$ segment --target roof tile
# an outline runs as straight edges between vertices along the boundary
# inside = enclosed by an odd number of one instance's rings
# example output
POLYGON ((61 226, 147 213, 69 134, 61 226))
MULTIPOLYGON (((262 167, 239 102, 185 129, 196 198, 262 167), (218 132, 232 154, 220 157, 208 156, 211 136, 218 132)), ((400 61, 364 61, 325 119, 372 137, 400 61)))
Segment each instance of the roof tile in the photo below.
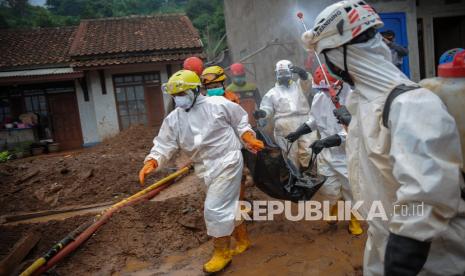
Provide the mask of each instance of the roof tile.
POLYGON ((174 15, 138 16, 87 20, 83 20, 80 25, 74 42, 69 55, 74 57, 118 53, 153 51, 200 48, 202 47, 199 34, 190 21, 185 15, 174 14, 174 15))
POLYGON ((175 61, 181 60, 192 55, 202 56, 202 46, 199 34, 190 21, 185 15, 173 15, 137 16, 128 17, 82 20, 79 26, 71 27, 45 28, 17 30, 0 30, 0 71, 39 67, 43 67, 47 65, 63 65, 77 67, 86 67, 136 63, 175 61))
POLYGON ((4 69, 24 66, 31 67, 52 64, 65 64, 69 62, 68 52, 77 27, 60 27, 58 28, 19 29, 21 30, 11 29, 4 29, 0 30, 0 69, 4 69))

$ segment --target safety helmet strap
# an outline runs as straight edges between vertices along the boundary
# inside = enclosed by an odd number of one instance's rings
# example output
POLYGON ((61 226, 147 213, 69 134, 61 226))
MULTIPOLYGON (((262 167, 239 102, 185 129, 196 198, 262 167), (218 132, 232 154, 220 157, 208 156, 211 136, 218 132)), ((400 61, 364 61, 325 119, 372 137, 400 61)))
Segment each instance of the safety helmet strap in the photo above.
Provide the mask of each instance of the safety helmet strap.
POLYGON ((198 87, 194 90, 192 90, 194 94, 194 98, 190 107, 184 110, 187 112, 188 112, 192 109, 195 104, 198 97, 200 93, 200 88, 198 87))
POLYGON ((370 28, 344 45, 342 45, 343 47, 344 70, 339 68, 330 61, 327 55, 327 51, 332 50, 330 49, 324 50, 323 53, 324 56, 329 69, 333 73, 341 78, 345 82, 354 87, 354 83, 352 77, 350 76, 347 64, 347 45, 351 45, 355 44, 364 43, 375 37, 378 31, 374 28, 370 28))

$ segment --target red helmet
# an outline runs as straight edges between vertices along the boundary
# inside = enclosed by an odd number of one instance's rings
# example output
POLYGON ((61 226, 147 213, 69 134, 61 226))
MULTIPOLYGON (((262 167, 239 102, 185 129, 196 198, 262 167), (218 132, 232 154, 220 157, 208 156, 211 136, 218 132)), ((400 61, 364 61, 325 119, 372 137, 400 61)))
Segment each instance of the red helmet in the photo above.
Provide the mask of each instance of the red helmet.
POLYGON ((203 62, 200 58, 193 56, 195 57, 190 57, 184 60, 183 67, 183 69, 192 71, 196 73, 199 77, 202 73, 204 68, 203 62))
MULTIPOLYGON (((316 88, 328 88, 328 84, 326 84, 326 81, 322 71, 321 67, 318 67, 315 71, 313 75, 313 87, 316 88)), ((333 77, 330 74, 326 66, 326 64, 323 64, 322 66, 330 84, 331 85, 333 85, 337 80, 333 77)))
POLYGON ((235 63, 231 65, 230 68, 232 76, 241 76, 245 74, 245 69, 243 65, 244 64, 239 63, 235 63))

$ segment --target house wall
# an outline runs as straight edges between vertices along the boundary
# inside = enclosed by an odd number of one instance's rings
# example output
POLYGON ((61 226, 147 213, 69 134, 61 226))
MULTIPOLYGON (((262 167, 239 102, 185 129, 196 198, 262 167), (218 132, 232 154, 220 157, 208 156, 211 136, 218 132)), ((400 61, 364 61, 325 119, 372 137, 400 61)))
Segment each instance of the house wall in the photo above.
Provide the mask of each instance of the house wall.
MULTIPOLYGON (((102 92, 99 74, 96 70, 88 72, 89 83, 88 88, 92 96, 92 100, 94 107, 96 124, 97 126, 97 131, 99 138, 98 142, 106 138, 113 136, 119 132, 118 118, 116 110, 116 105, 114 95, 113 93, 109 92, 107 94, 103 94, 102 92)), ((107 89, 109 89, 110 82, 106 78, 107 91, 111 91, 107 89)))
MULTIPOLYGON (((300 37, 303 32, 303 27, 295 15, 301 10, 304 14, 304 19, 308 27, 312 26, 316 16, 327 6, 338 1, 333 0, 225 0, 224 10, 229 49, 235 62, 274 41, 276 44, 270 45, 257 54, 244 60, 248 73, 248 80, 256 82, 262 95, 275 84, 274 64, 281 59, 288 59, 299 66, 303 66, 306 55, 306 51, 302 47, 300 37)), ((412 79, 419 80, 419 65, 417 37, 416 9, 414 0, 373 0, 368 2, 381 12, 405 12, 407 19, 407 31, 410 51, 409 58, 410 70, 412 79)))
MULTIPOLYGON (((107 93, 103 95, 98 70, 87 71, 86 78, 89 96, 89 101, 85 101, 82 89, 78 82, 76 82, 76 90, 81 123, 81 127, 84 140, 84 146, 100 142, 104 139, 117 134, 120 130, 116 105, 115 92, 113 84, 113 75, 121 74, 125 74, 160 71, 161 82, 163 83, 167 81, 169 77, 167 73, 167 66, 164 64, 145 64, 143 65, 133 65, 117 67, 104 70, 105 84, 107 93)), ((165 115, 170 112, 170 106, 171 98, 167 95, 163 95, 165 112, 165 115)), ((173 73, 181 69, 181 64, 171 64, 171 70, 173 73)))
MULTIPOLYGON (((105 70, 105 75, 107 86, 107 93, 108 93, 114 96, 113 75, 124 74, 138 73, 147 72, 159 72, 160 74, 161 83, 167 82, 169 77, 167 71, 167 64, 144 64, 142 65, 134 65, 126 66, 118 68, 118 67, 111 69, 105 70)), ((171 96, 163 94, 165 114, 165 117, 170 111, 170 106, 171 96)), ((172 74, 183 68, 181 64, 171 64, 171 68, 172 74)), ((116 111, 116 102, 114 105, 115 113, 116 111)))
POLYGON ((426 77, 434 77, 436 74, 435 61, 440 57, 436 57, 434 53, 434 40, 433 19, 437 17, 445 17, 465 15, 465 0, 452 4, 445 4, 444 1, 430 0, 418 0, 417 14, 418 18, 422 18, 424 26, 424 40, 425 62, 425 71, 426 77))
MULTIPOLYGON (((76 93, 80 119, 81 125, 82 134, 83 136, 84 146, 89 146, 101 140, 98 133, 95 114, 94 104, 92 98, 92 93, 93 92, 89 91, 89 101, 85 101, 83 91, 81 86, 78 81, 75 81, 76 93)), ((87 86, 90 87, 89 83, 87 86)), ((85 80, 88 81, 88 78, 85 80)))

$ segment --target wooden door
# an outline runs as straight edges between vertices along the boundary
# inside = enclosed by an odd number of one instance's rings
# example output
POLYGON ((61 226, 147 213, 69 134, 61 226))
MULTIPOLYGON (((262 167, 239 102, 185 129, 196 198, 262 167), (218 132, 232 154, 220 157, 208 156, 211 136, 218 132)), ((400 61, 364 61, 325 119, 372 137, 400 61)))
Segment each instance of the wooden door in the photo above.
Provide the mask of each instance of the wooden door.
POLYGON ((147 120, 149 126, 161 126, 162 122, 163 122, 165 110, 164 109, 164 103, 160 85, 149 84, 144 86, 145 96, 145 102, 147 113, 147 120))
POLYGON ((60 143, 60 149, 65 150, 78 148, 82 146, 83 142, 78 108, 75 93, 63 93, 61 94, 49 94, 48 98, 51 118, 53 130, 52 131, 54 139, 56 142, 60 143))

